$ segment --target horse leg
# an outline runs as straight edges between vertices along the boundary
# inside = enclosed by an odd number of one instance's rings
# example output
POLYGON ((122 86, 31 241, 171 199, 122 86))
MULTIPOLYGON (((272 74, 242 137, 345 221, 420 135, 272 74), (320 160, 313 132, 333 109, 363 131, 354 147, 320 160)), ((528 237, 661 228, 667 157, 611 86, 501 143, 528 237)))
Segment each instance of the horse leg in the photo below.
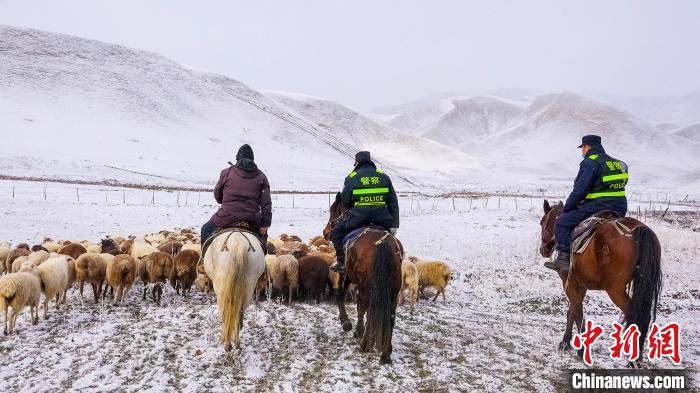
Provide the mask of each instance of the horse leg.
POLYGON ((400 288, 398 303, 399 305, 403 305, 404 299, 404 284, 402 279, 402 281, 401 290, 400 288))
POLYGON ((364 339, 363 335, 365 330, 365 326, 364 317, 367 310, 367 305, 368 301, 366 301, 365 296, 360 295, 358 298, 357 307, 358 312, 356 329, 355 330, 354 337, 358 339, 364 339))
POLYGON ((337 293, 336 294, 336 303, 339 309, 339 318, 343 329, 346 333, 352 329, 352 324, 350 321, 346 311, 345 302, 346 293, 350 284, 350 282, 347 276, 343 275, 342 281, 337 293))
MULTIPOLYGON (((605 289, 613 303, 619 307, 623 313, 623 318, 626 322, 629 305, 631 300, 626 291, 626 289, 624 286, 620 288, 605 289)), ((641 368, 641 362, 644 357, 640 355, 636 358, 629 362, 629 367, 634 368, 641 368)), ((640 342, 640 347, 641 349, 641 344, 645 338, 640 336, 639 340, 640 342)))
POLYGON ((565 289, 566 294, 569 301, 569 306, 567 314, 567 323, 565 333, 559 347, 562 350, 566 350, 571 349, 572 332, 574 321, 576 321, 580 329, 582 325, 582 321, 583 313, 582 308, 583 298, 585 295, 585 289, 581 288, 572 281, 569 281, 565 289))

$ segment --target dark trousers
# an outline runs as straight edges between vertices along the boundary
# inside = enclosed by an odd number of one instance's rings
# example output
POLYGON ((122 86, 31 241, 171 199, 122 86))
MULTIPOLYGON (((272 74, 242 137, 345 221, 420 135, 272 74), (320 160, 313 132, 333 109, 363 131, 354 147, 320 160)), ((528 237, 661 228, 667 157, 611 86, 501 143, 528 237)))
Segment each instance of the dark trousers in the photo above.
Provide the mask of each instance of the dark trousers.
POLYGON ((606 210, 611 210, 616 212, 621 216, 625 216, 627 208, 626 203, 615 206, 606 206, 590 203, 583 203, 573 210, 563 213, 557 218, 554 231, 558 250, 570 252, 571 235, 575 227, 583 221, 596 213, 606 210))
POLYGON ((338 260, 344 262, 345 255, 343 248, 343 240, 349 233, 356 229, 373 224, 381 226, 388 230, 391 225, 391 217, 375 217, 368 211, 351 211, 349 216, 337 223, 334 227, 331 233, 331 240, 335 248, 338 260))
MULTIPOLYGON (((209 221, 208 221, 201 227, 201 243, 202 245, 216 232, 221 229, 216 226, 209 221)), ((250 230, 252 232, 257 236, 261 243, 264 253, 267 254, 267 235, 262 236, 259 232, 259 228, 255 227, 251 225, 250 230)), ((202 251, 205 252, 204 248, 202 251)))

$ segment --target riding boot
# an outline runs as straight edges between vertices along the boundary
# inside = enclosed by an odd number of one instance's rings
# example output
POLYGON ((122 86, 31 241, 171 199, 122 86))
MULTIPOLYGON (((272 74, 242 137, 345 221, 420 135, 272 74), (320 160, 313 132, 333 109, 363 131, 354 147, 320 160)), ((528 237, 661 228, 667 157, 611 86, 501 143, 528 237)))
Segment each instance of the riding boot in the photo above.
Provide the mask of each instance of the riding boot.
POLYGON ((344 252, 341 252, 336 254, 336 262, 334 262, 330 267, 329 265, 329 270, 334 271, 340 273, 344 273, 346 272, 345 267, 345 257, 344 252))
POLYGON ((557 270, 561 273, 568 273, 570 264, 570 252, 561 250, 558 254, 556 260, 554 261, 556 265, 557 270))

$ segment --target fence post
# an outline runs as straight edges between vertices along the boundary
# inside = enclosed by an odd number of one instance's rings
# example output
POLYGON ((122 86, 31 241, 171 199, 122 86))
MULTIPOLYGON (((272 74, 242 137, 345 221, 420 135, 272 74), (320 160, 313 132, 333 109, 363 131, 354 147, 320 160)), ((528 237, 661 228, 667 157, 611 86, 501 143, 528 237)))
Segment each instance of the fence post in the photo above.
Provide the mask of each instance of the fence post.
POLYGON ((77 186, 76 189, 76 193, 78 204, 80 201, 79 193, 79 189, 77 186))
POLYGON ((296 195, 292 194, 292 207, 294 210, 295 206, 295 196, 296 195))
POLYGON ((126 205, 125 190, 122 190, 123 196, 123 204, 126 205))
POLYGON ((15 197, 15 187, 13 184, 12 191, 12 199, 16 198, 15 197))
POLYGON ((197 193, 197 204, 199 207, 200 203, 200 194, 201 194, 199 190, 197 193))
POLYGON ((108 204, 108 190, 105 190, 105 203, 108 204))
POLYGON ((456 197, 452 196, 452 200, 453 210, 454 211, 456 210, 455 203, 455 198, 456 197))
POLYGON ((154 191, 152 191, 152 195, 151 204, 154 205, 154 195, 155 195, 154 191))
POLYGON ((47 189, 48 183, 46 183, 44 188, 43 190, 44 198, 46 201, 47 197, 46 191, 47 189))
POLYGON ((186 192, 185 206, 189 205, 188 204, 188 200, 189 192, 186 192))

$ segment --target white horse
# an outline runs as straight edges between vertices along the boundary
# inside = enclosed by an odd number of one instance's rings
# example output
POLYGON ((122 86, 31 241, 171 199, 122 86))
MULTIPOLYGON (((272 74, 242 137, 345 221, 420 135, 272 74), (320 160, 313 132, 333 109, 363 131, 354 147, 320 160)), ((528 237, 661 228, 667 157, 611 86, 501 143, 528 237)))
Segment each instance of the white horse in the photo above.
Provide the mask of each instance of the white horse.
POLYGON ((211 242, 203 259, 203 263, 206 274, 211 279, 217 298, 217 303, 222 322, 222 338, 225 350, 228 351, 232 349, 232 337, 236 349, 240 348, 240 331, 242 324, 244 312, 251 300, 258 280, 265 270, 264 254, 260 242, 253 234, 237 231, 229 232, 227 231, 215 237, 211 242))

